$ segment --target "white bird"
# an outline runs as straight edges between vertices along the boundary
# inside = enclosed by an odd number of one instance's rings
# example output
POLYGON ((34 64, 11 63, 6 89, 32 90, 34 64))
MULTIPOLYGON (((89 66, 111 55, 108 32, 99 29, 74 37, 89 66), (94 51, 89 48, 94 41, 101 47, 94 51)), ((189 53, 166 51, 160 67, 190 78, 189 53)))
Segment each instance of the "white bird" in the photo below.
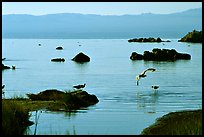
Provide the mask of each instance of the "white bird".
POLYGON ((147 75, 144 74, 148 71, 149 71, 153 72, 157 70, 153 68, 149 68, 143 71, 143 72, 136 76, 137 84, 138 86, 139 84, 139 80, 142 78, 146 77, 147 75))

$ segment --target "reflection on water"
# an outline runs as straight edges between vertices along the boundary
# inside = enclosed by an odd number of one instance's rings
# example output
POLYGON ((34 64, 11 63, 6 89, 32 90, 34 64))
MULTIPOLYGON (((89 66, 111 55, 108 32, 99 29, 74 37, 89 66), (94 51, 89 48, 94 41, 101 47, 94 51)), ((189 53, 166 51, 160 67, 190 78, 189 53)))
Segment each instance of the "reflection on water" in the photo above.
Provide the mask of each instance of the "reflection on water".
POLYGON ((156 109, 159 96, 159 91, 153 91, 153 90, 149 93, 145 93, 147 94, 143 93, 137 92, 136 96, 137 108, 142 111, 148 113, 156 113, 156 109))

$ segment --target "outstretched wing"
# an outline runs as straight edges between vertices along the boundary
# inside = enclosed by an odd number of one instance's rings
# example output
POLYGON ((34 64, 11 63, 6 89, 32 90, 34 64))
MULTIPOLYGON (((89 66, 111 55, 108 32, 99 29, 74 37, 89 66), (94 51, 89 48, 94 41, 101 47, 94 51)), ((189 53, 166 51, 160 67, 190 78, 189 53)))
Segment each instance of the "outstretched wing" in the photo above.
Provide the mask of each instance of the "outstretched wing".
POLYGON ((157 70, 153 68, 150 68, 145 71, 152 71, 153 72, 157 70))
POLYGON ((141 73, 141 75, 145 75, 146 72, 149 71, 153 72, 157 70, 153 68, 149 68, 145 70, 141 73))

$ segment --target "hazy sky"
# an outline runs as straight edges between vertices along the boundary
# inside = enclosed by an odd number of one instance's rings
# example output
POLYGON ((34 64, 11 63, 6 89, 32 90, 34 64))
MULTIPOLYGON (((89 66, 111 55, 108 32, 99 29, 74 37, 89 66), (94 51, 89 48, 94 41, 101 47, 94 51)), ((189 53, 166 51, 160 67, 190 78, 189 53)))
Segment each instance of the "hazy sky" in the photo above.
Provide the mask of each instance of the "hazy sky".
POLYGON ((186 10, 196 8, 201 8, 202 6, 202 2, 2 2, 2 14, 25 14, 40 15, 58 13, 76 13, 89 14, 110 15, 118 15, 131 14, 152 13, 166 14, 185 11, 186 10))

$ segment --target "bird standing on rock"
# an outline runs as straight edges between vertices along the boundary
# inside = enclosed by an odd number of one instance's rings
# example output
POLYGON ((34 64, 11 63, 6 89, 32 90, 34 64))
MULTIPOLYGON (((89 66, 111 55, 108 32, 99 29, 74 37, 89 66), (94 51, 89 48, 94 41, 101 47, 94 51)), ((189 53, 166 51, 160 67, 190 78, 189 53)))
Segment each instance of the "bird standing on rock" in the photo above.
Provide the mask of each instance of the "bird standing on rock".
POLYGON ((84 85, 79 85, 73 86, 74 88, 79 89, 84 88, 86 84, 82 84, 84 85))

